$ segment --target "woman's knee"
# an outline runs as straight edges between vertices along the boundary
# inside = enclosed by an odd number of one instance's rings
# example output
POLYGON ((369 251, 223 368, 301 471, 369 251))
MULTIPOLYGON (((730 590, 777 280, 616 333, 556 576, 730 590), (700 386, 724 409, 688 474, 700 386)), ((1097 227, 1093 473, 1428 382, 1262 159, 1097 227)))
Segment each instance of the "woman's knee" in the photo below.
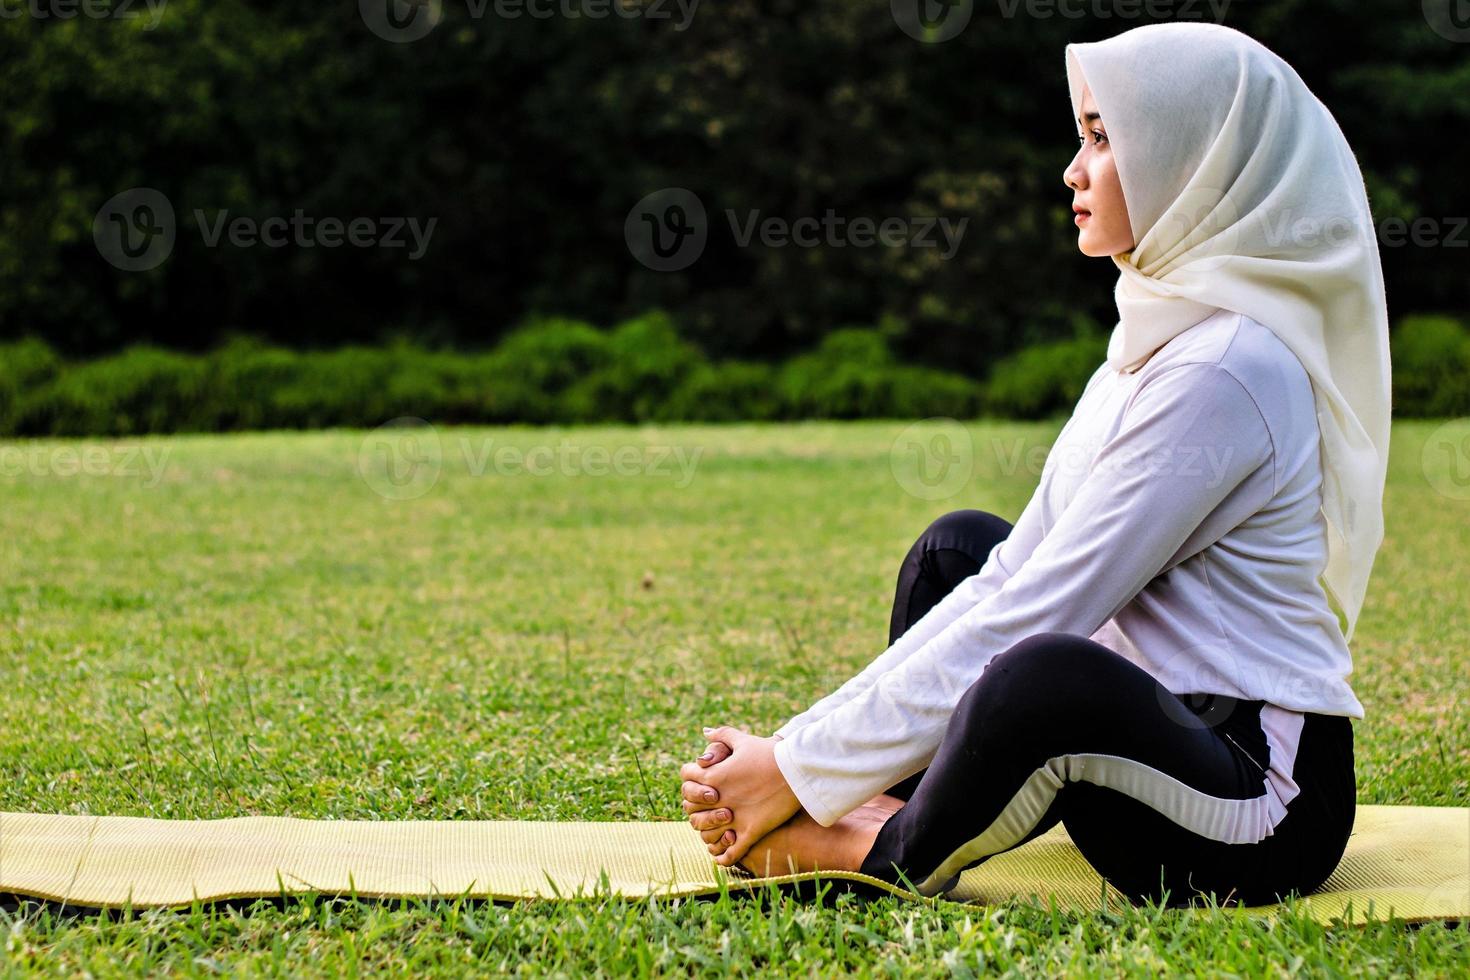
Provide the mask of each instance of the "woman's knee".
POLYGON ((982 562, 995 545, 1009 535, 1012 525, 1004 519, 987 511, 971 508, 950 511, 933 520, 920 535, 913 546, 928 551, 943 549, 965 551, 982 562))
POLYGON ((1071 714, 1100 704, 1108 685, 1104 676, 1116 654, 1087 637, 1063 632, 1041 632, 1025 638, 991 659, 960 701, 957 711, 992 719, 1016 717, 1027 719, 1042 718, 1064 712, 1071 714))

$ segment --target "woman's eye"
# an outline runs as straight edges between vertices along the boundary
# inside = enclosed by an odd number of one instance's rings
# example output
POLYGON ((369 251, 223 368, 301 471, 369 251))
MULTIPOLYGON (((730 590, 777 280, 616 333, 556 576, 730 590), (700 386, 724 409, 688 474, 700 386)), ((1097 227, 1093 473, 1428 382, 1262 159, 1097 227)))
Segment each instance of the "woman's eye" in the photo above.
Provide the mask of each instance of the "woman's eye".
MULTIPOLYGON (((1100 142, 1107 142, 1107 136, 1101 132, 1093 130, 1091 135, 1098 137, 1100 142)), ((1078 137, 1079 143, 1086 141, 1086 136, 1080 135, 1078 137)))

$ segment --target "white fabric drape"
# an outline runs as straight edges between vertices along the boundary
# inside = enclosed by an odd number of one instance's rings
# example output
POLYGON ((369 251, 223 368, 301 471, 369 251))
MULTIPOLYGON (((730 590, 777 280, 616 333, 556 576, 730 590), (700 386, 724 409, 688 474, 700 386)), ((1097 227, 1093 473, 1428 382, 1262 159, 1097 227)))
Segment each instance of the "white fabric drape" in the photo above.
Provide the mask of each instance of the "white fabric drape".
POLYGON ((1121 275, 1114 292, 1120 318, 1109 339, 1107 359, 1115 370, 1134 371, 1165 342, 1220 308, 1244 314, 1271 329, 1297 355, 1313 383, 1321 441, 1324 515, 1328 524, 1328 556, 1323 583, 1346 617, 1345 637, 1352 638, 1383 529, 1382 503, 1390 433, 1390 368, 1386 301, 1378 246, 1360 167, 1335 119, 1288 64, 1258 42, 1233 28, 1211 23, 1171 22, 1138 27, 1100 42, 1067 44, 1065 59, 1074 117, 1079 115, 1083 83, 1090 87, 1116 163, 1135 241, 1134 249, 1112 257, 1121 275))

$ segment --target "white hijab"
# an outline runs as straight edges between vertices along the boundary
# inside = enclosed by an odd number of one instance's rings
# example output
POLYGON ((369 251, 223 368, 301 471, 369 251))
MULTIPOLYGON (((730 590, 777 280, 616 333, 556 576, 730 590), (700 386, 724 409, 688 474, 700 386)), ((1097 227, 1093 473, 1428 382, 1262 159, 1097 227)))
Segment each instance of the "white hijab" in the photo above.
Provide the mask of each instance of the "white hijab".
POLYGON ((1065 58, 1074 117, 1079 115, 1083 84, 1090 86, 1116 162, 1134 236, 1134 249, 1112 257, 1121 274, 1114 292, 1120 318, 1109 339, 1107 359, 1115 370, 1136 371, 1159 346, 1220 308, 1245 315, 1270 328, 1299 359, 1314 385, 1323 469, 1323 511, 1328 524, 1327 589, 1346 615, 1346 639, 1353 634, 1383 530, 1382 502, 1390 433, 1390 371, 1387 310, 1377 241, 1360 168, 1335 119, 1288 64, 1254 39, 1222 24, 1171 22, 1139 27, 1100 42, 1067 44, 1065 58))

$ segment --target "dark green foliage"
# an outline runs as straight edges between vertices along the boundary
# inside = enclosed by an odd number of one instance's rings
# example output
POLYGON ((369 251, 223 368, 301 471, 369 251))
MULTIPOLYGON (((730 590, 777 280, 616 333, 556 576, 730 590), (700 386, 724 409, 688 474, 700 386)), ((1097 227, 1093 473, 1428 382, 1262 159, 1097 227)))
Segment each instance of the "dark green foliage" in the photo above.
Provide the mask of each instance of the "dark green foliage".
MULTIPOLYGON (((423 40, 397 45, 373 35, 358 4, 169 0, 155 23, 149 5, 131 4, 129 20, 27 16, 20 2, 0 22, 0 162, 0 338, 39 333, 69 357, 90 357, 140 343, 205 352, 243 328, 290 348, 335 348, 407 335, 427 347, 487 348, 535 312, 607 324, 667 308, 710 359, 775 362, 812 349, 834 328, 892 318, 902 329, 889 339, 897 359, 984 378, 1000 357, 1041 341, 1069 338, 1074 313, 1113 321, 1112 262, 1080 256, 1062 173, 1077 147, 1067 99, 1063 47, 1149 23, 1151 16, 1008 16, 980 6, 961 34, 941 44, 918 43, 899 30, 885 2, 740 0, 698 5, 693 19, 497 16, 495 8, 443 2, 443 19, 423 40), (437 221, 423 255, 411 260, 408 248, 209 243, 198 222, 294 216, 437 221), (967 219, 958 248, 840 244, 776 247, 735 237, 727 210, 743 228, 751 219, 967 219), (105 201, 130 187, 155 187, 173 204, 177 235, 171 255, 154 269, 128 273, 106 264, 92 241, 93 221, 105 201), (695 192, 708 214, 708 245, 695 263, 672 273, 643 268, 624 242, 624 218, 644 195, 671 186, 695 192)), ((1439 222, 1438 245, 1384 245, 1387 290, 1400 314, 1433 309, 1464 316, 1463 249, 1446 240, 1463 208, 1462 158, 1442 148, 1470 119, 1470 68, 1464 46, 1431 31, 1419 3, 1303 2, 1218 5, 1220 16, 1283 54, 1338 117, 1363 167, 1375 218, 1439 222)), ((472 405, 481 416, 554 418, 556 410, 512 377, 472 405)), ((848 378, 831 410, 856 411, 889 398, 848 378)), ((628 392, 606 377, 581 399, 627 406, 628 392)), ((308 399, 302 410, 325 418, 341 411, 308 399)))
POLYGON ((1106 357, 1107 339, 1106 335, 1084 334, 1073 339, 1037 345, 1009 356, 995 365, 986 387, 985 409, 993 415, 1023 419, 1038 419, 1054 415, 1069 413, 1079 398, 1088 380, 1106 357))
POLYGON ((1441 417, 1470 415, 1470 332, 1463 323, 1450 316, 1407 316, 1390 335, 1390 351, 1393 381, 1393 414, 1400 417, 1413 416, 1441 417))
POLYGON ((207 402, 207 364, 203 359, 140 345, 109 358, 67 366, 32 394, 22 393, 18 423, 21 431, 59 435, 122 435, 212 429, 214 420, 199 411, 207 402))
MULTIPOLYGON (((123 435, 155 432, 374 426, 405 415, 443 423, 525 423, 734 421, 995 416, 1027 420, 1064 416, 1106 356, 1106 336, 1084 329, 1074 339, 1037 345, 1001 360, 984 384, 961 374, 897 362, 889 347, 890 328, 839 328, 813 349, 777 365, 745 360, 711 361, 680 335, 668 315, 656 311, 605 330, 564 317, 532 320, 487 354, 434 351, 408 343, 301 353, 239 337, 208 355, 188 355, 140 345, 93 362, 64 362, 43 342, 33 339, 0 346, 0 435, 123 435)), ((1391 334, 1396 417, 1470 415, 1470 330, 1450 316, 1408 316, 1391 334)))
POLYGON ((0 435, 17 431, 23 396, 28 392, 46 385, 60 367, 61 361, 49 346, 34 337, 15 343, 0 345, 0 435))
POLYGON ((578 380, 566 393, 563 402, 570 421, 593 421, 607 419, 642 421, 653 419, 686 374, 704 358, 699 350, 679 337, 672 321, 664 313, 654 313, 617 325, 607 337, 605 363, 578 380))
POLYGON ((779 367, 746 361, 709 362, 698 348, 681 338, 667 314, 654 312, 603 331, 580 321, 556 318, 529 321, 488 354, 433 351, 410 344, 300 352, 237 338, 208 355, 188 355, 139 346, 89 362, 63 363, 40 340, 0 346, 0 435, 119 435, 149 432, 374 426, 405 415, 446 423, 564 423, 588 421, 735 421, 767 418, 972 416, 979 403, 979 384, 959 375, 894 363, 879 332, 852 329, 833 334, 815 351, 779 367))
POLYGON ((783 417, 784 406, 776 387, 776 369, 764 363, 733 360, 714 364, 700 364, 681 382, 663 405, 658 417, 662 421, 765 421, 783 417))
POLYGON ((895 364, 882 332, 845 327, 828 335, 815 351, 791 359, 780 370, 778 380, 779 391, 793 418, 901 418, 931 416, 967 417, 975 415, 980 403, 980 384, 969 379, 942 371, 895 364))

